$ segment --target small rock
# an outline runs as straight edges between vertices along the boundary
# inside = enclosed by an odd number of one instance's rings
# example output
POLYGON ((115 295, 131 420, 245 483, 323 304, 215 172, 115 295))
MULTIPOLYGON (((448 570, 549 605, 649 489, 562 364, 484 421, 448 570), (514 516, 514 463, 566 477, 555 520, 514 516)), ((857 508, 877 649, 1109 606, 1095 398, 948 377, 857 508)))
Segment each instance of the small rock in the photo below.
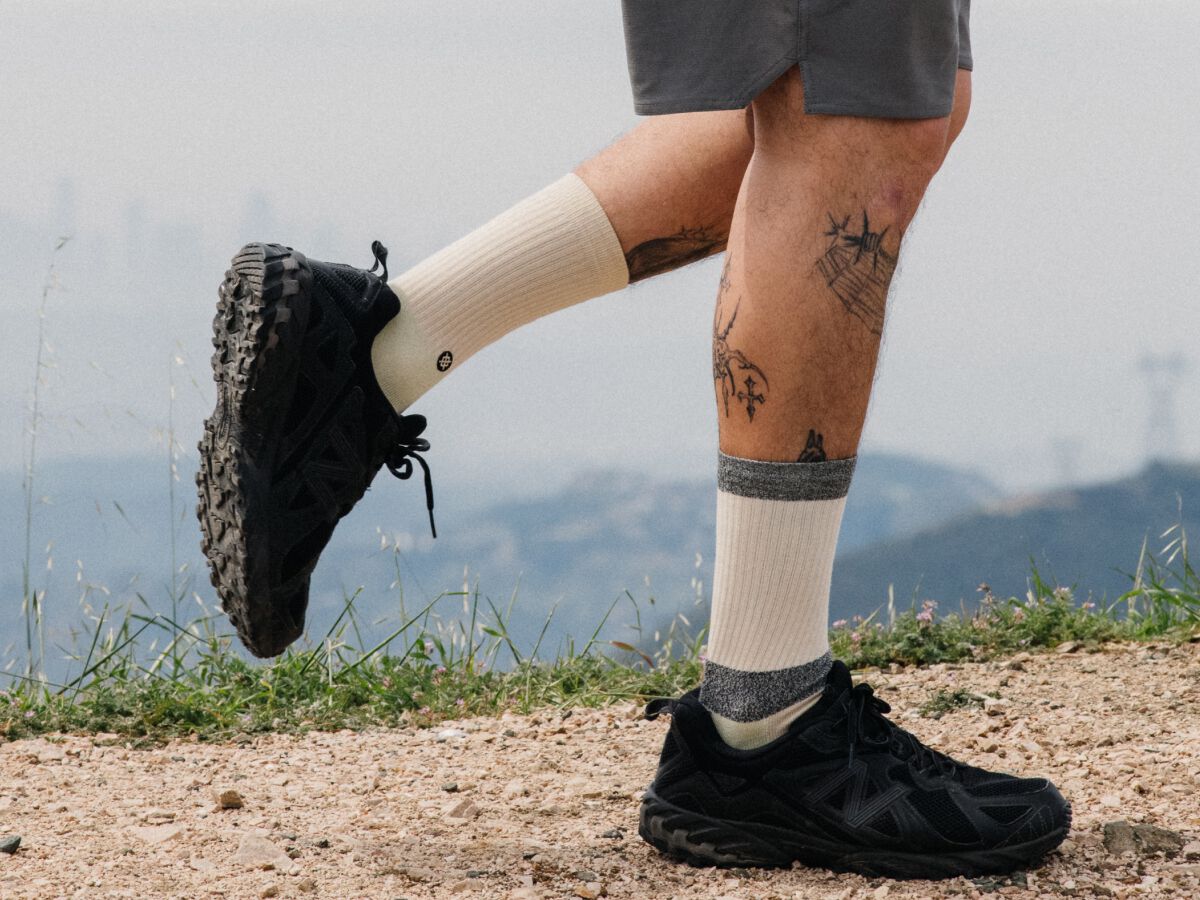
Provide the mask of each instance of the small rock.
POLYGON ((1179 833, 1150 824, 1129 825, 1125 820, 1106 823, 1103 827, 1105 848, 1113 855, 1136 853, 1140 855, 1149 855, 1161 852, 1170 857, 1177 855, 1184 847, 1184 839, 1179 833))
POLYGON ((433 870, 426 868, 413 866, 404 868, 400 873, 409 881, 415 883, 423 883, 432 881, 436 878, 436 874, 433 870))
POLYGON ((298 871, 299 867, 282 849, 263 837, 255 835, 245 835, 233 857, 233 863, 256 869, 273 869, 285 874, 290 874, 298 871))
POLYGON ((306 878, 297 883, 297 890, 303 893, 310 893, 316 890, 317 886, 316 882, 311 878, 306 878))
POLYGON ((450 782, 441 785, 441 790, 448 793, 457 793, 459 790, 459 786, 457 782, 450 782))
POLYGON ((147 843, 163 843, 179 836, 182 832, 182 827, 174 823, 165 823, 163 824, 131 828, 132 835, 147 843))
POLYGON ((279 896, 279 888, 275 885, 269 885, 262 890, 259 894, 260 898, 273 898, 279 896))
POLYGON ((529 791, 525 784, 517 778, 507 783, 502 791, 502 795, 507 798, 514 798, 528 795, 529 791))
POLYGON ((1023 672, 1026 671, 1026 667, 1023 661, 1015 658, 1007 662, 1005 666, 1006 670, 1023 672))
POLYGON ((232 789, 228 789, 215 794, 217 809, 229 810, 232 809, 240 809, 244 807, 244 799, 238 790, 232 789))
POLYGON ((575 871, 574 876, 583 882, 595 882, 599 880, 599 876, 595 873, 589 870, 583 869, 575 871))
POLYGON ((0 852, 11 855, 16 853, 21 844, 22 838, 18 835, 7 835, 0 839, 0 852))
POLYGON ((447 728, 436 733, 435 738, 436 742, 445 742, 456 739, 467 738, 467 733, 461 729, 447 728))
POLYGON ((1080 642, 1074 641, 1067 641, 1060 644, 1056 648, 1056 652, 1062 654, 1066 654, 1074 652, 1079 649, 1081 645, 1080 642))
POLYGON ((576 896, 585 900, 597 900, 601 895, 601 891, 602 887, 599 882, 593 882, 591 883, 583 884, 576 886, 575 891, 576 896))
POLYGON ((602 838, 617 840, 623 839, 625 835, 623 829, 619 827, 602 832, 599 836, 602 838))
POLYGON ((477 879, 464 878, 450 885, 448 889, 451 893, 463 893, 474 889, 478 887, 479 883, 477 879))
POLYGON ((470 798, 464 798, 446 810, 444 814, 446 818, 451 819, 469 820, 474 818, 480 814, 480 810, 470 798))
POLYGON ((1004 715, 1009 711, 1010 705, 1009 700, 989 697, 983 698, 983 706, 986 714, 990 716, 1000 716, 1004 715))
POLYGON ((1200 860, 1200 841, 1191 841, 1184 845, 1182 849, 1185 859, 1191 861, 1200 860))
POLYGON ((539 894, 531 887, 522 886, 512 889, 507 896, 507 900, 539 900, 539 894))
POLYGON ((328 849, 331 845, 329 839, 322 837, 315 842, 315 847, 322 849, 328 849))

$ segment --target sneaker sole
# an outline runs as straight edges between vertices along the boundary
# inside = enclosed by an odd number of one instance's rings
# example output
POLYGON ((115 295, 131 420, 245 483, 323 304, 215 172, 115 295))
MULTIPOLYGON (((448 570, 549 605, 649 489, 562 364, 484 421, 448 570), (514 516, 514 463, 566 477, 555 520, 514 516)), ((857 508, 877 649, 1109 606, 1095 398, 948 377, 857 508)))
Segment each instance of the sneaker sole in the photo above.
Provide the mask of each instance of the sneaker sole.
POLYGON ((841 872, 853 872, 867 876, 901 879, 937 879, 1007 873, 1028 868, 1062 843, 1070 829, 1070 817, 1062 827, 1035 840, 1001 848, 958 853, 914 854, 883 850, 854 850, 791 831, 753 823, 738 823, 711 818, 671 805, 648 789, 641 803, 639 835, 663 854, 694 866, 790 868, 794 862, 841 872))
POLYGON ((248 244, 236 254, 220 288, 214 323, 212 367, 217 387, 217 402, 213 415, 206 419, 199 447, 201 463, 196 478, 199 500, 197 513, 202 527, 202 548, 210 564, 211 579, 225 611, 247 647, 258 656, 275 656, 299 635, 300 628, 284 610, 268 610, 268 620, 277 620, 269 634, 255 634, 253 644, 246 630, 248 621, 263 621, 250 607, 252 597, 258 603, 270 603, 267 530, 253 520, 246 494, 264 484, 262 451, 275 438, 294 392, 299 354, 295 351, 304 335, 310 304, 311 271, 303 254, 277 244, 248 244))

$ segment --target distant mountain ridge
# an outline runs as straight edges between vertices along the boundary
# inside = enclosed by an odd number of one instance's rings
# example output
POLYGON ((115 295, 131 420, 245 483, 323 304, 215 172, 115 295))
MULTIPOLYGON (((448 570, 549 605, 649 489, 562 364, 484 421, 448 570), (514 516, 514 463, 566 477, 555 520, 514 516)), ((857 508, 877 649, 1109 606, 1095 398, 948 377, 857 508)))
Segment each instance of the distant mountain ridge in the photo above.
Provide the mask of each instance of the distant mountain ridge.
POLYGON ((1023 595, 1027 588, 1031 560, 1046 579, 1110 601, 1130 587, 1129 575, 1136 567, 1143 538, 1151 552, 1157 553, 1163 544, 1160 534, 1178 522, 1192 535, 1200 534, 1200 464, 1154 463, 1135 475, 1117 481, 1005 499, 923 531, 899 537, 839 557, 834 572, 833 604, 836 609, 874 607, 886 602, 888 586, 892 584, 897 604, 906 606, 914 599, 932 598, 956 608, 960 601, 975 602, 978 584, 986 582, 997 595, 1023 595))
MULTIPOLYGON (((323 635, 349 594, 363 586, 357 604, 370 638, 372 621, 397 622, 402 594, 409 613, 443 592, 478 588, 503 608, 516 590, 512 632, 519 642, 532 643, 551 607, 559 605, 547 648, 569 635, 586 639, 614 599, 629 591, 641 606, 643 625, 650 632, 681 610, 696 628, 706 620, 714 540, 715 482, 665 481, 629 472, 590 471, 548 496, 493 502, 439 487, 439 539, 430 540, 417 491, 383 481, 338 528, 316 571, 310 608, 310 634, 323 635)), ((1155 550, 1157 535, 1177 520, 1181 502, 1186 526, 1200 534, 1200 465, 1156 465, 1121 481, 1007 499, 983 478, 947 466, 895 456, 863 456, 849 497, 830 604, 833 618, 867 613, 885 603, 890 583, 899 606, 930 596, 947 608, 976 599, 975 586, 986 580, 998 594, 1022 594, 1033 558, 1047 577, 1113 598, 1129 585, 1117 568, 1133 570, 1144 535, 1155 550)), ((155 610, 167 609, 171 579, 171 530, 175 528, 176 583, 189 585, 211 604, 213 596, 199 551, 189 466, 182 460, 174 517, 170 512, 166 460, 141 458, 47 465, 39 476, 38 495, 50 498, 35 509, 34 580, 47 588, 46 612, 52 639, 70 644, 69 631, 81 621, 77 599, 86 583, 103 585, 110 593, 93 592, 92 604, 143 597, 155 610)), ((23 521, 19 472, 0 480, 0 631, 6 647, 18 634, 23 521)), ((608 635, 626 637, 635 615, 629 603, 619 606, 608 635)), ((448 616, 462 605, 447 599, 443 608, 448 616)))
MULTIPOLYGON (((350 592, 364 585, 358 606, 368 621, 398 613, 397 569, 410 610, 418 600, 476 585, 504 603, 516 587, 519 593, 514 628, 520 635, 535 633, 548 609, 561 600, 555 633, 588 634, 612 601, 628 589, 644 606, 653 595, 657 610, 686 609, 694 622, 702 621, 711 573, 715 516, 715 480, 668 482, 636 473, 589 471, 548 496, 495 502, 454 492, 454 485, 438 485, 439 540, 430 540, 419 500, 409 486, 382 481, 338 528, 313 577, 311 630, 322 632, 350 592)), ((49 499, 35 509, 35 576, 48 582, 47 614, 60 631, 78 622, 77 598, 84 582, 104 585, 116 599, 140 594, 153 604, 165 603, 171 578, 171 528, 176 528, 175 561, 201 597, 212 599, 199 550, 189 460, 180 460, 174 517, 170 510, 166 458, 139 457, 47 464, 38 475, 37 494, 49 499), (45 572, 47 555, 54 558, 53 570, 45 572)), ((896 456, 865 456, 860 460, 844 526, 842 550, 853 550, 936 523, 1000 497, 995 488, 981 477, 938 464, 896 456)), ((0 518, 0 586, 5 597, 19 600, 23 516, 11 513, 0 518)), ((17 514, 22 507, 19 471, 0 479, 0 507, 17 514)), ((5 626, 16 621, 17 602, 0 607, 5 626)))

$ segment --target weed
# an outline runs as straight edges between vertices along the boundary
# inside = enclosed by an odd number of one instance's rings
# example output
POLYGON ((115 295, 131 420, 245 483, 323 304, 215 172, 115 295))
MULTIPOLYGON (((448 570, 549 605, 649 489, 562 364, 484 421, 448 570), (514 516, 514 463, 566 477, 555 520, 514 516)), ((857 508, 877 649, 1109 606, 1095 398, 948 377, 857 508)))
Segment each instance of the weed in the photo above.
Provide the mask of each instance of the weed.
POLYGON ((959 688, 952 691, 940 690, 931 695, 930 699, 919 707, 919 713, 922 717, 939 719, 947 713, 958 709, 971 708, 982 708, 984 699, 982 695, 968 690, 959 688))

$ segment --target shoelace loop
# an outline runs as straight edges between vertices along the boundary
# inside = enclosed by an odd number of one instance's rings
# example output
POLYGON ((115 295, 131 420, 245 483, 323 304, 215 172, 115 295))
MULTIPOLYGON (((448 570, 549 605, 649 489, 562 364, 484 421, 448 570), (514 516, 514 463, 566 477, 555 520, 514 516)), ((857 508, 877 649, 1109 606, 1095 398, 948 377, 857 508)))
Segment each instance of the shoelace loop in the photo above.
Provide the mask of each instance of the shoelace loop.
POLYGON ((376 269, 382 266, 382 271, 380 277, 384 282, 389 281, 388 276, 387 261, 388 251, 385 245, 379 239, 372 242, 371 248, 374 258, 373 264, 368 271, 375 274, 376 269))
POLYGON ((437 535, 433 512, 434 503, 431 474, 428 464, 421 454, 429 451, 431 445, 427 439, 414 435, 401 437, 385 459, 385 464, 393 476, 406 481, 413 473, 413 465, 414 461, 422 468, 427 507, 432 535, 436 540, 437 535))
POLYGON ((648 703, 644 711, 644 718, 648 720, 654 720, 664 713, 674 714, 675 710, 679 703, 679 700, 672 698, 660 697, 652 700, 648 703))

